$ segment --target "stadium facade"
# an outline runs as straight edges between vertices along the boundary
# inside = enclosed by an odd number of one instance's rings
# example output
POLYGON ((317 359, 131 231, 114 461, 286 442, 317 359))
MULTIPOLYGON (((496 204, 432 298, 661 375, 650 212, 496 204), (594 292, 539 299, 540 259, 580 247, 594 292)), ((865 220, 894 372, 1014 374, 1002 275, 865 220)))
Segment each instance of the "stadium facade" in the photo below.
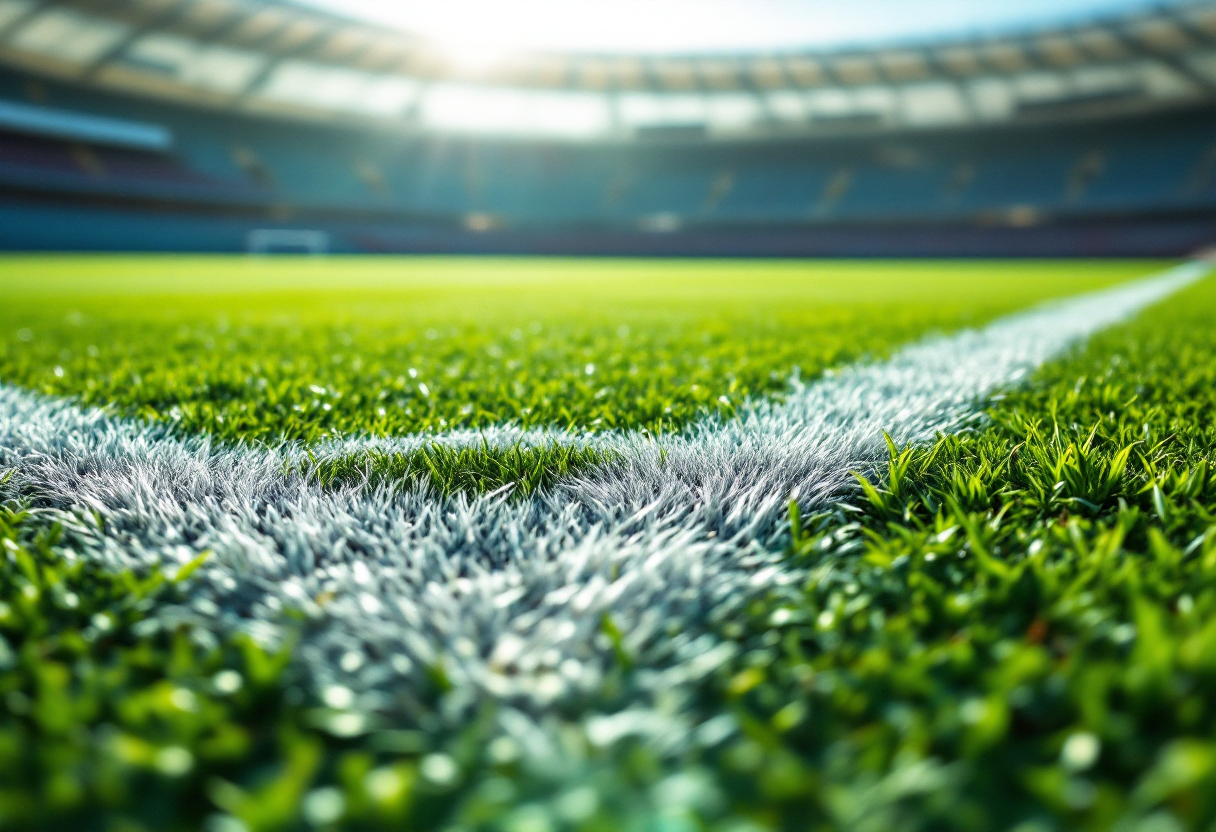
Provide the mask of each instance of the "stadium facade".
POLYGON ((1175 3, 1138 14, 992 38, 776 55, 651 57, 531 55, 474 68, 460 67, 423 39, 284 3, 250 0, 0 1, 0 249, 220 251, 266 250, 526 252, 712 255, 1179 255, 1216 242, 1216 2, 1175 3))

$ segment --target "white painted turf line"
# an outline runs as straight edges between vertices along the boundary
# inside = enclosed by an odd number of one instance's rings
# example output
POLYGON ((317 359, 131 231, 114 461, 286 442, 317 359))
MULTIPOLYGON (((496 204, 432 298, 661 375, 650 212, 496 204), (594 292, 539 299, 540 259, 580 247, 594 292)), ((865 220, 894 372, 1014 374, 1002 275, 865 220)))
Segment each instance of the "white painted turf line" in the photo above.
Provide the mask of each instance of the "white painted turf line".
MULTIPOLYGON (((726 656, 707 625, 728 619, 753 597, 795 579, 780 564, 787 504, 792 494, 810 510, 852 492, 850 470, 875 470, 885 459, 884 428, 900 443, 926 441, 969 422, 980 399, 1011 384, 1078 341, 1201 278, 1209 267, 1191 263, 1160 276, 1019 313, 979 331, 919 342, 883 363, 854 366, 794 392, 782 404, 752 403, 737 421, 711 420, 659 443, 639 434, 580 435, 506 428, 439 437, 450 444, 565 441, 611 450, 619 461, 524 502, 495 497, 437 499, 419 488, 404 494, 354 489, 328 493, 292 471, 304 451, 219 448, 205 439, 181 440, 157 426, 125 421, 0 387, 0 467, 13 472, 0 497, 29 496, 41 507, 75 514, 73 545, 112 566, 180 563, 207 549, 214 554, 195 582, 191 608, 164 611, 167 620, 191 618, 214 630, 239 629, 273 641, 284 605, 304 609, 314 615, 296 655, 306 679, 321 686, 340 684, 362 692, 365 708, 412 713, 410 681, 439 660, 456 689, 444 712, 453 719, 487 695, 533 709, 569 695, 593 694, 614 657, 599 632, 606 613, 622 632, 644 689, 665 690, 710 671, 726 656), (82 510, 94 511, 106 520, 99 530, 82 510)), ((329 454, 367 447, 411 449, 435 437, 339 442, 329 454)))

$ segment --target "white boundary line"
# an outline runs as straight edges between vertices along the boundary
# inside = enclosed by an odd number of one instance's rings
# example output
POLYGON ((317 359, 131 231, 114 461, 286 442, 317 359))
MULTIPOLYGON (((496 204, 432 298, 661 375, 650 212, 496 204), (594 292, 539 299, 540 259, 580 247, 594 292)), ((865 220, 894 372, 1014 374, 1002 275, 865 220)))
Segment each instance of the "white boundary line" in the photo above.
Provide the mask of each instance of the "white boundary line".
MULTIPOLYGON (((166 611, 165 617, 201 620, 214 629, 242 629, 272 640, 284 606, 303 608, 314 616, 296 657, 313 682, 362 690, 371 708, 406 707, 417 675, 440 661, 453 686, 451 714, 487 695, 533 708, 570 695, 593 694, 614 658, 600 631, 606 614, 622 632, 643 686, 662 689, 711 670, 724 654, 709 632, 753 597, 795 579, 780 563, 786 505, 793 494, 809 509, 851 493, 850 470, 874 470, 886 457, 883 429, 901 443, 925 441, 968 423, 982 397, 1019 382, 1031 370, 1092 334, 1204 277, 1210 267, 1194 262, 1160 276, 1019 313, 978 331, 916 343, 883 363, 854 366, 796 391, 782 404, 752 403, 737 420, 712 420, 658 441, 640 434, 583 435, 505 429, 440 436, 451 444, 567 441, 592 444, 614 453, 619 461, 523 502, 497 497, 437 499, 421 488, 399 494, 352 489, 326 493, 296 473, 302 450, 231 449, 172 437, 163 427, 127 421, 0 387, 0 466, 14 473, 0 496, 32 495, 41 506, 67 512, 90 509, 105 519, 104 529, 78 532, 87 555, 116 566, 181 562, 207 549, 214 555, 195 583, 191 608, 166 611)), ((360 440, 328 446, 327 454, 366 448, 409 449, 436 438, 408 437, 397 440, 360 440)))

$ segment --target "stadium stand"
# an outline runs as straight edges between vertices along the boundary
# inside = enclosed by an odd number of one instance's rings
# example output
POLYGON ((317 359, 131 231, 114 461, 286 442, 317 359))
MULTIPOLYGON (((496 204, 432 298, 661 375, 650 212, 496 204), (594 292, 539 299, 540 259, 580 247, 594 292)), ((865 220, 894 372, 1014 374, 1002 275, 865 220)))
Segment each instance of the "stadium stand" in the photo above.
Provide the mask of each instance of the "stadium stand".
POLYGON ((1181 254, 1216 242, 1216 2, 1180 3, 1129 17, 992 39, 780 56, 642 59, 536 56, 469 76, 422 41, 284 3, 243 0, 143 0, 127 3, 0 1, 0 248, 240 251, 270 232, 297 232, 336 251, 408 251, 903 255, 920 254, 1181 254))

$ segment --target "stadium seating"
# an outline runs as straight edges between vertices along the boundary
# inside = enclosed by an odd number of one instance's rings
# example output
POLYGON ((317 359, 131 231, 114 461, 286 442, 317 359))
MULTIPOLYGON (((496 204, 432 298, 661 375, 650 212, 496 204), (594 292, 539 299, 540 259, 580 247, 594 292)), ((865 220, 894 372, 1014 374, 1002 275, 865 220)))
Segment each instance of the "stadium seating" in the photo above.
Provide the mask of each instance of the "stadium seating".
MULTIPOLYGON (((750 251, 744 235, 766 227, 787 229, 777 253, 799 253, 834 226, 920 227, 937 222, 936 236, 992 224, 1031 228, 1055 223, 1150 219, 1155 229, 1171 215, 1191 231, 1145 247, 1153 253, 1204 242, 1194 223, 1216 209, 1216 131, 1206 110, 1182 111, 1173 116, 985 131, 910 133, 899 138, 730 142, 664 136, 632 143, 568 143, 393 133, 203 111, 42 82, 32 85, 12 73, 0 73, 0 100, 161 128, 173 138, 167 150, 115 147, 102 142, 0 127, 0 193, 6 218, 0 245, 9 248, 139 248, 240 250, 250 231, 267 225, 326 229, 347 250, 551 250, 562 233, 602 250, 695 252, 734 239, 739 254, 750 251), (18 207, 36 205, 60 219, 34 234, 18 207), (173 208, 153 235, 137 233, 153 205, 173 208)), ((883 246, 868 242, 843 253, 872 253, 883 246)))

